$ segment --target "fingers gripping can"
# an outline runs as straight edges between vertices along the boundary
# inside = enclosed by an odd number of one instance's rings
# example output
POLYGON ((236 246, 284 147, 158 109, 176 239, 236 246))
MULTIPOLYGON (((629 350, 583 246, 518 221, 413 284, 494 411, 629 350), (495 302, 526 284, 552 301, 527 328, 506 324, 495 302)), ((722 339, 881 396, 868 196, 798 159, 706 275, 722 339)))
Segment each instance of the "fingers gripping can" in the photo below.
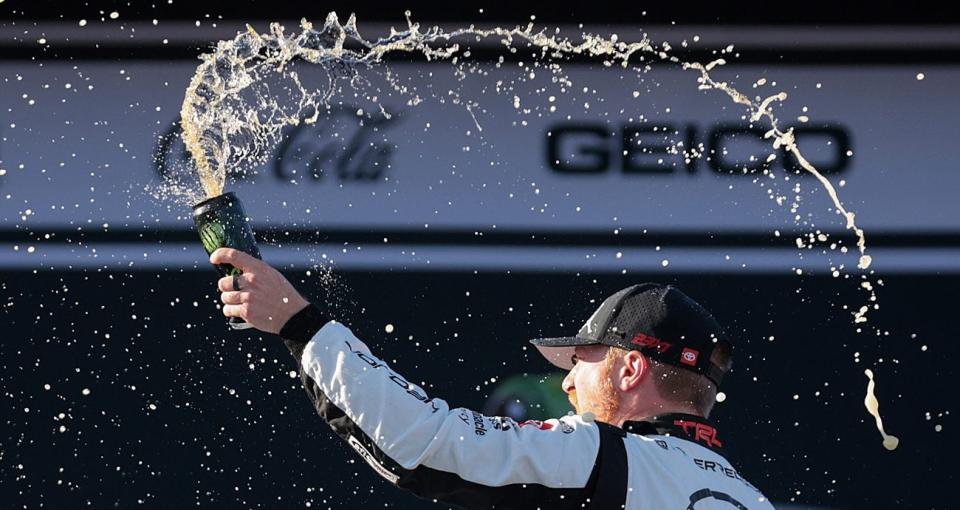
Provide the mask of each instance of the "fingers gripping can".
MULTIPOLYGON (((243 251, 257 258, 261 257, 253 232, 241 203, 232 191, 218 196, 205 200, 193 206, 193 218, 202 244, 208 255, 220 247, 228 247, 243 251)), ((222 276, 240 275, 243 271, 228 264, 218 264, 214 266, 222 276)), ((229 326, 234 329, 245 329, 252 326, 238 317, 231 317, 228 321, 229 326)))

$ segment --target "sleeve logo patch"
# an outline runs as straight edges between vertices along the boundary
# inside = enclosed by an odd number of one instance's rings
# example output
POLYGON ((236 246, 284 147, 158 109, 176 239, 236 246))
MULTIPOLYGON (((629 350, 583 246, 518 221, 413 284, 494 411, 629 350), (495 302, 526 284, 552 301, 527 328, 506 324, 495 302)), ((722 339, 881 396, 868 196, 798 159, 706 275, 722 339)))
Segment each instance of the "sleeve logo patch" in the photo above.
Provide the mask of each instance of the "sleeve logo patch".
POLYGON ((544 431, 553 429, 553 425, 539 420, 525 420, 527 421, 520 422, 519 425, 521 427, 531 426, 544 431))
POLYGON ((376 458, 364 447, 356 437, 350 436, 347 442, 379 475, 391 483, 396 484, 399 478, 399 476, 393 473, 384 466, 378 462, 376 458))

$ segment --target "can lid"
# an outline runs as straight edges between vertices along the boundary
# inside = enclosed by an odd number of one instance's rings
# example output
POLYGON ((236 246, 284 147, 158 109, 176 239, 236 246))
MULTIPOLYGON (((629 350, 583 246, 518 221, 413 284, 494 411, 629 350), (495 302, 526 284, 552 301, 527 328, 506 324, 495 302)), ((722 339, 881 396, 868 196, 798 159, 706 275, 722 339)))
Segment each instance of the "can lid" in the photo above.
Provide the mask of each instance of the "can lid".
POLYGON ((229 192, 201 201, 193 206, 194 215, 200 214, 222 202, 226 201, 226 202, 230 203, 238 201, 234 192, 229 192))

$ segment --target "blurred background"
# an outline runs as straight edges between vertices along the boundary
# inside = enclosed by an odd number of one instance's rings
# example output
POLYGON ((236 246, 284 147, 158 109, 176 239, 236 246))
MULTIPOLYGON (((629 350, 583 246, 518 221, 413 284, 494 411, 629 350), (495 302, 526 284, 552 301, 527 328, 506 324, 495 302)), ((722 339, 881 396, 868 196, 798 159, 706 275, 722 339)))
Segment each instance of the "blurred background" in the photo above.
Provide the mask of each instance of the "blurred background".
MULTIPOLYGON (((588 32, 632 42, 647 37, 683 61, 727 60, 714 74, 753 98, 787 92, 776 112, 782 127, 793 127, 803 154, 829 178, 864 230, 874 262, 869 271, 857 270, 856 240, 817 181, 803 174, 790 154, 762 139, 767 130, 721 92, 698 90, 697 73, 648 56, 650 70, 623 69, 583 57, 560 59, 565 83, 523 48, 513 53, 494 41, 469 41, 470 55, 457 64, 394 54, 336 97, 318 123, 291 128, 262 167, 227 180, 245 203, 266 258, 355 332, 398 372, 451 404, 529 420, 568 412, 557 372, 526 345, 529 338, 573 333, 606 295, 635 282, 674 282, 713 312, 735 340, 735 366, 713 415, 739 470, 782 508, 952 508, 954 408, 957 346, 951 326, 960 280, 960 181, 954 148, 959 138, 960 20, 943 8, 887 3, 857 8, 825 3, 648 4, 619 8, 570 2, 518 6, 272 2, 0 2, 0 500, 5 508, 437 508, 391 487, 379 478, 317 418, 292 373, 294 364, 277 338, 228 330, 217 307, 216 278, 193 229, 189 205, 154 196, 164 177, 187 163, 178 128, 180 104, 200 54, 249 25, 263 32, 273 20, 294 31, 303 17, 320 24, 329 12, 356 13, 361 34, 372 39, 406 27, 405 9, 426 26, 536 25, 575 39, 588 32), (902 442, 888 452, 863 404, 867 368, 874 370, 884 426, 902 442), (403 95, 383 81, 388 74, 409 91, 403 95), (854 324, 854 313, 866 304, 868 321, 854 324)), ((302 69, 304 81, 323 78, 317 70, 302 69)))

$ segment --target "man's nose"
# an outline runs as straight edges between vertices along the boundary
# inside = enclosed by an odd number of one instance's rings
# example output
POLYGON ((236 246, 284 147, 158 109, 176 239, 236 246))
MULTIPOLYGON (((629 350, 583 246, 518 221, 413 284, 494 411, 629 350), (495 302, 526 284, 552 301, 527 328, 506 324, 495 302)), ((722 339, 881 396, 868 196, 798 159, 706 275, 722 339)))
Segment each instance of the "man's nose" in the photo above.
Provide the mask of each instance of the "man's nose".
POLYGON ((568 394, 575 389, 574 384, 574 372, 576 368, 575 367, 569 371, 562 382, 561 386, 563 391, 568 394))

